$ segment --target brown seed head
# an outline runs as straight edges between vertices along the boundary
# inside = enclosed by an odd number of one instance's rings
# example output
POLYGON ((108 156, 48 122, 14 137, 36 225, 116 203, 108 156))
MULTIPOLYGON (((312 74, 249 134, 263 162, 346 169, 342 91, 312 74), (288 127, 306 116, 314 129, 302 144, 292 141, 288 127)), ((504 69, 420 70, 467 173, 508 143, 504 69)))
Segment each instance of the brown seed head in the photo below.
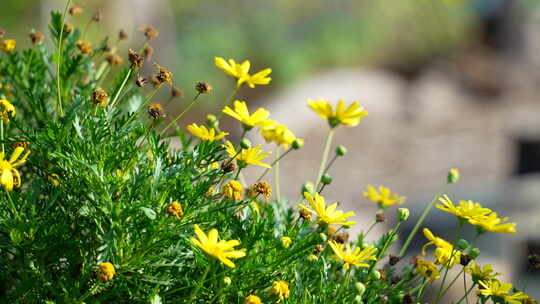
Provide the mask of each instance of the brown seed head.
POLYGON ((33 31, 29 34, 32 44, 34 45, 38 45, 42 43, 44 38, 44 34, 42 32, 38 31, 33 31))
POLYGON ((2 29, 0 29, 0 39, 3 39, 5 37, 6 33, 6 31, 2 29))
POLYGON ((64 26, 64 33, 68 34, 74 31, 74 27, 70 24, 69 23, 65 23, 64 26))
POLYGON ((400 257, 398 256, 393 255, 389 255, 389 264, 392 266, 396 265, 400 260, 400 257))
POLYGON ((172 98, 176 98, 180 97, 180 99, 183 95, 183 93, 181 89, 179 88, 173 87, 171 90, 171 94, 172 98))
POLYGON ((109 100, 109 96, 108 96, 107 92, 101 89, 95 89, 92 95, 92 103, 94 106, 101 105, 102 109, 106 107, 109 100))
POLYGON ((135 82, 138 87, 144 87, 146 85, 147 81, 147 79, 139 75, 136 80, 136 82, 135 82))
POLYGON ((121 29, 118 34, 118 38, 121 42, 121 40, 126 40, 128 37, 127 32, 126 34, 125 30, 121 29))
POLYGON ((158 36, 159 35, 159 31, 152 27, 147 25, 143 25, 145 26, 141 26, 140 29, 141 30, 144 32, 145 37, 149 40, 150 40, 158 36))
POLYGON ((157 119, 165 117, 165 114, 163 108, 160 104, 156 104, 154 103, 148 105, 148 113, 153 119, 157 119))
POLYGON ((341 233, 333 235, 331 239, 338 243, 343 244, 344 244, 348 241, 349 237, 349 234, 345 233, 341 233))
POLYGON ((406 294, 403 298, 403 303, 406 304, 410 304, 415 303, 416 299, 414 295, 408 294, 406 294))
POLYGON ((528 256, 528 260, 530 265, 534 268, 536 269, 540 269, 540 255, 536 254, 532 254, 528 256))
POLYGON ((69 7, 69 14, 72 16, 78 16, 82 14, 83 13, 83 9, 79 6, 75 4, 74 4, 69 7))
POLYGON ((100 11, 96 11, 92 17, 92 19, 91 20, 95 22, 100 22, 102 19, 102 13, 100 11))
POLYGON ((382 212, 377 212, 376 215, 376 222, 378 223, 385 222, 386 220, 386 218, 384 212, 380 211, 382 212))
POLYGON ((301 209, 299 210, 300 216, 303 220, 308 221, 308 222, 312 220, 311 212, 309 212, 309 211, 305 209, 301 209))
POLYGON ((460 264, 464 266, 467 266, 469 264, 472 259, 468 254, 462 254, 460 257, 460 264))
POLYGON ((221 165, 221 169, 225 172, 232 172, 236 170, 236 166, 234 162, 231 160, 224 160, 221 165))
POLYGON ((91 53, 93 49, 91 44, 90 43, 85 41, 80 40, 76 42, 76 45, 81 53, 82 54, 86 55, 91 53))
POLYGON ((118 66, 123 64, 123 60, 119 55, 115 54, 111 54, 107 56, 106 59, 109 64, 113 66, 118 66))
POLYGON ((133 69, 138 69, 142 67, 144 63, 144 58, 132 49, 129 49, 128 54, 128 60, 130 61, 132 70, 133 69))
POLYGON ((213 90, 212 86, 209 83, 205 82, 198 82, 195 87, 196 91, 200 93, 201 94, 210 94, 213 90))
POLYGON ((168 83, 166 84, 172 85, 172 78, 173 74, 169 70, 164 67, 160 66, 159 64, 155 64, 156 68, 158 68, 158 71, 156 75, 155 76, 156 79, 159 87, 161 85, 164 83, 168 83))
POLYGON ((248 195, 253 198, 257 197, 259 195, 263 195, 264 197, 267 202, 270 197, 272 192, 272 188, 271 187, 267 182, 263 181, 255 183, 252 187, 251 186, 248 190, 248 195))
POLYGON ((21 141, 17 142, 13 142, 11 143, 11 147, 14 148, 21 147, 26 148, 31 144, 28 142, 24 141, 21 141))
POLYGON ((154 53, 154 49, 150 46, 146 46, 143 50, 143 54, 145 58, 147 58, 151 57, 154 53))
POLYGON ((319 245, 321 244, 317 245, 314 248, 314 254, 320 254, 324 249, 323 245, 319 245))

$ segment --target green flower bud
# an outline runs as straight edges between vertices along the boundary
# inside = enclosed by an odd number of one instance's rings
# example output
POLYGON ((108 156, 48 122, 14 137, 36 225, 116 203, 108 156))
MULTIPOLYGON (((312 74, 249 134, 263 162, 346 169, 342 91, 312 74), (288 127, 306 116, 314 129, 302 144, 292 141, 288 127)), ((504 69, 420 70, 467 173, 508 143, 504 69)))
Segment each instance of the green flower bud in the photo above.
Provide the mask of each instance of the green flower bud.
POLYGON ((327 235, 324 233, 320 233, 319 235, 322 241, 325 242, 327 241, 327 235))
POLYGON ((328 185, 332 183, 332 178, 329 174, 325 173, 321 178, 321 182, 325 185, 328 185))
POLYGON ((240 147, 243 149, 250 149, 251 147, 251 142, 246 138, 242 138, 242 140, 240 142, 240 147))
POLYGON ((224 284, 228 286, 229 285, 233 282, 232 281, 230 277, 229 276, 225 276, 223 279, 224 284))
POLYGON ((362 296, 358 295, 357 295, 354 300, 354 304, 355 303, 361 304, 362 302, 362 296))
POLYGON ((480 254, 480 249, 476 248, 472 248, 469 254, 469 255, 473 260, 477 258, 480 254))
POLYGON ((364 284, 360 282, 356 282, 355 285, 355 286, 358 292, 358 295, 361 296, 363 295, 366 289, 365 285, 364 284))
POLYGON ((347 154, 348 152, 347 148, 346 147, 342 145, 338 145, 336 149, 336 154, 339 156, 343 156, 347 154))
POLYGON ((408 208, 398 208, 397 211, 397 216, 400 222, 401 221, 405 221, 409 218, 410 212, 408 208))
POLYGON ((340 122, 337 118, 333 117, 328 119, 328 123, 332 129, 336 127, 340 124, 340 122))
POLYGON ((448 173, 447 180, 449 184, 455 183, 459 180, 460 174, 459 170, 455 168, 451 168, 448 173))
POLYGON ((302 189, 302 197, 304 192, 309 192, 307 193, 313 194, 315 190, 314 189, 314 184, 310 182, 307 182, 303 184, 302 189))
POLYGON ((206 118, 206 124, 211 128, 217 129, 216 128, 218 127, 219 123, 219 121, 215 115, 209 114, 206 118))
POLYGON ((381 275, 379 271, 375 269, 372 269, 370 273, 369 274, 369 278, 373 280, 379 280, 381 277, 381 275))
POLYGON ((292 143, 292 148, 295 150, 301 149, 304 145, 304 140, 302 139, 296 138, 298 139, 295 139, 292 143))
POLYGON ((461 250, 467 249, 470 245, 469 242, 463 239, 460 239, 457 243, 457 247, 461 250))

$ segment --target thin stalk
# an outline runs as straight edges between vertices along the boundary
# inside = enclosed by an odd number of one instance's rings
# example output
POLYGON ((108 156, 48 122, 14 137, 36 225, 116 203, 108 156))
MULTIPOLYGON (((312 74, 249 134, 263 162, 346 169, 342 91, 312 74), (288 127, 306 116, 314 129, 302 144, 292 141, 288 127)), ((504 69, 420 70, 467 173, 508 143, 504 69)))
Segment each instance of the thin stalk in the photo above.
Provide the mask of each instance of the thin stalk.
MULTIPOLYGON (((294 149, 290 148, 287 150, 273 161, 270 165, 272 167, 278 162, 286 155, 294 149)), ((266 168, 266 169, 256 181, 257 182, 261 181, 264 176, 270 171, 270 168, 266 168)))
POLYGON ((198 93, 194 98, 190 104, 170 123, 161 131, 160 136, 162 136, 167 130, 169 128, 174 124, 176 123, 176 121, 182 117, 195 103, 198 99, 198 98, 201 94, 202 93, 198 93))
POLYGON ((315 186, 315 189, 317 189, 324 171, 328 157, 329 152, 335 132, 335 128, 331 128, 329 132, 324 149, 319 171, 315 186))
MULTIPOLYGON (((274 169, 274 173, 275 185, 277 201, 280 201, 281 196, 280 185, 280 165, 279 161, 275 163, 274 169)), ((276 159, 280 158, 281 150, 279 146, 278 146, 276 150, 276 159)))
POLYGON ((464 297, 460 298, 456 304, 462 303, 461 302, 465 299, 467 299, 467 303, 468 301, 467 296, 468 296, 471 291, 472 291, 476 284, 474 282, 473 284, 466 292, 463 296, 464 297))
MULTIPOLYGON (((458 228, 457 228, 453 244, 452 245, 452 251, 450 256, 445 266, 446 266, 445 272, 436 297, 436 302, 434 303, 439 303, 443 295, 443 290, 444 284, 446 280, 452 259, 454 258, 454 252, 457 252, 454 247, 456 246, 460 236, 463 225, 464 224, 460 218, 458 218, 458 228)), ((455 281, 455 280, 446 288, 448 289, 455 281)), ((464 267, 462 270, 463 271, 464 267)))
POLYGON ((200 282, 197 286, 193 293, 191 294, 190 299, 188 302, 189 303, 193 303, 193 301, 199 293, 200 289, 204 283, 204 282, 213 263, 211 262, 206 269, 202 276, 198 281, 200 282))
POLYGON ((367 232, 364 234, 364 239, 376 225, 378 222, 376 221, 374 221, 372 225, 368 228, 367 232))
MULTIPOLYGON (((227 100, 224 107, 222 108, 224 108, 230 105, 230 104, 236 95, 240 87, 236 86, 234 90, 231 93, 227 99, 227 100)), ((221 110, 220 112, 217 116, 218 121, 222 117, 224 113, 221 110)))
POLYGON ((115 106, 119 96, 125 86, 133 71, 133 70, 134 69, 130 68, 123 81, 121 85, 117 91, 116 91, 114 96, 111 102, 111 108, 115 106))
POLYGON ((383 246, 380 251, 377 252, 376 260, 372 263, 368 271, 368 273, 372 273, 371 272, 375 267, 378 261, 383 257, 391 242, 394 238, 398 231, 402 222, 400 220, 396 225, 392 231, 391 235, 388 238, 383 246))
POLYGON ((4 142, 4 121, 2 117, 0 117, 0 139, 2 143, 1 144, 2 153, 4 154, 5 153, 4 142))
POLYGON ((61 88, 61 73, 60 75, 61 68, 63 48, 63 35, 64 31, 65 19, 70 3, 71 0, 67 0, 65 8, 63 14, 61 23, 62 23, 60 31, 58 43, 57 48, 58 48, 57 77, 57 90, 58 104, 58 108, 60 116, 64 116, 63 110, 61 88))
MULTIPOLYGON (((463 273, 463 280, 464 286, 464 290, 467 290, 467 286, 465 273, 463 273)), ((465 296, 466 303, 469 304, 468 299, 468 298, 469 297, 465 296)))
POLYGON ((448 185, 449 184, 445 184, 435 195, 429 204, 427 205, 413 229, 408 236, 402 248, 399 253, 399 257, 403 257, 407 249, 415 235, 420 226, 422 225, 425 219, 438 198, 445 192, 448 185))
POLYGON ((336 153, 333 158, 330 161, 326 167, 323 172, 323 175, 328 172, 328 171, 339 156, 336 153))
POLYGON ((159 88, 156 88, 145 100, 136 110, 134 115, 127 120, 122 127, 122 128, 126 126, 134 120, 137 115, 142 109, 151 99, 157 92, 159 88))
POLYGON ((8 190, 5 191, 8 198, 9 204, 10 202, 10 206, 12 210, 12 211, 16 218, 20 220, 20 216, 12 199, 8 190))

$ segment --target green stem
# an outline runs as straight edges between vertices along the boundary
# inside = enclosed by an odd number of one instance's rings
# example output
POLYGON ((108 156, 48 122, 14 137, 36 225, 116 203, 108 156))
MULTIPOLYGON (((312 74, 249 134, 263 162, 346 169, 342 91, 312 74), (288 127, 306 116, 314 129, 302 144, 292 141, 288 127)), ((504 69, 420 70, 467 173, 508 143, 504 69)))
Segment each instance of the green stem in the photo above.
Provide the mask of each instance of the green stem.
POLYGON ((6 195, 8 198, 9 203, 10 201, 10 206, 15 217, 20 220, 20 216, 12 199, 8 190, 6 190, 6 195))
POLYGON ((415 235, 420 226, 422 225, 425 219, 438 198, 445 192, 448 185, 449 184, 444 184, 446 185, 441 188, 441 190, 437 192, 431 201, 426 207, 421 215, 419 219, 416 223, 413 229, 408 236, 402 248, 399 253, 399 257, 403 257, 407 249, 415 235))
MULTIPOLYGON (((275 184, 277 201, 279 202, 281 197, 280 184, 280 165, 279 161, 275 164, 274 168, 274 172, 275 184)), ((276 159, 278 159, 280 158, 281 150, 279 146, 278 146, 276 150, 276 159)))
POLYGON ((330 161, 326 167, 323 172, 323 175, 328 172, 328 171, 339 156, 336 153, 333 158, 330 161))
MULTIPOLYGON (((290 148, 287 150, 273 161, 270 165, 272 167, 278 162, 286 155, 291 151, 294 149, 290 148)), ((261 180, 270 170, 270 168, 266 168, 264 172, 259 177, 256 181, 257 182, 261 181, 261 180)))
MULTIPOLYGON (((444 294, 443 293, 444 284, 446 280, 450 266, 454 257, 454 252, 458 253, 456 249, 455 248, 460 237, 462 228, 464 223, 463 222, 459 217, 458 220, 458 228, 457 228, 453 244, 452 245, 452 249, 451 254, 446 263, 445 268, 445 272, 436 297, 436 302, 434 303, 439 303, 439 302, 444 294)), ((455 282, 455 278, 449 286, 448 286, 446 290, 451 287, 451 285, 455 282)), ((457 275, 460 276, 461 272, 457 275)), ((464 268, 462 268, 463 272, 464 268)))
POLYGON ((134 69, 130 68, 118 90, 116 91, 111 103, 111 108, 115 106, 119 96, 120 96, 121 93, 131 75, 134 69))
POLYGON ((123 128, 125 127, 134 120, 137 115, 142 109, 151 99, 157 92, 159 88, 156 88, 145 100, 136 110, 134 113, 134 115, 127 120, 122 127, 123 128))
POLYGON ((1 144, 2 153, 5 153, 4 142, 4 121, 2 117, 0 117, 0 139, 2 143, 1 144))
MULTIPOLYGON (((230 104, 233 100, 237 93, 240 87, 236 86, 234 90, 231 93, 227 99, 227 100, 224 107, 222 108, 224 108, 230 105, 230 104)), ((217 116, 218 121, 220 119, 221 119, 224 113, 221 110, 220 112, 217 116)))
POLYGON ((467 299, 467 297, 471 291, 472 291, 476 284, 474 282, 473 284, 466 292, 463 296, 464 297, 460 298, 456 304, 462 303, 461 302, 465 299, 467 299))
POLYGON ((324 171, 328 157, 334 134, 335 134, 335 128, 331 128, 329 132, 326 142, 325 147, 323 152, 323 156, 321 162, 318 175, 315 186, 314 188, 317 189, 324 171))
POLYGON ((162 136, 167 130, 169 128, 174 124, 176 123, 176 121, 182 117, 195 103, 198 99, 198 98, 201 94, 202 93, 198 93, 194 98, 190 104, 172 121, 161 131, 160 135, 162 136))
POLYGON ((375 222, 369 227, 367 231, 363 236, 365 238, 374 227, 375 227, 378 222, 377 221, 373 221, 375 222))
POLYGON ((372 263, 368 271, 368 275, 374 269, 378 261, 383 257, 391 242, 394 238, 398 231, 402 222, 400 221, 399 221, 394 228, 384 244, 380 251, 377 252, 376 260, 372 263))
POLYGON ((61 88, 61 68, 63 48, 63 35, 64 31, 65 19, 70 3, 70 0, 67 0, 65 8, 63 13, 62 20, 62 24, 60 30, 58 43, 57 48, 58 48, 57 67, 57 87, 58 107, 60 116, 64 116, 63 110, 63 106, 61 88))
POLYGON ((200 289, 204 283, 204 282, 213 263, 214 262, 211 262, 206 269, 202 276, 198 281, 199 281, 199 283, 193 293, 191 294, 190 299, 188 302, 189 303, 193 303, 193 299, 194 301, 200 290, 200 289))

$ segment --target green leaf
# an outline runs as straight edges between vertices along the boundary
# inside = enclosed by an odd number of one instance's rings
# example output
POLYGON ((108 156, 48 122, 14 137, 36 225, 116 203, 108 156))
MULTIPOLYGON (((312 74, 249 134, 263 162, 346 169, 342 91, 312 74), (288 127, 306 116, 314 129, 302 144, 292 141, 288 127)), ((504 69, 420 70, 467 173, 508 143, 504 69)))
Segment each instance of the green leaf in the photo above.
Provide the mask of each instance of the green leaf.
POLYGON ((140 208, 145 214, 148 218, 152 220, 156 219, 157 215, 155 211, 149 208, 145 207, 140 207, 140 208))

